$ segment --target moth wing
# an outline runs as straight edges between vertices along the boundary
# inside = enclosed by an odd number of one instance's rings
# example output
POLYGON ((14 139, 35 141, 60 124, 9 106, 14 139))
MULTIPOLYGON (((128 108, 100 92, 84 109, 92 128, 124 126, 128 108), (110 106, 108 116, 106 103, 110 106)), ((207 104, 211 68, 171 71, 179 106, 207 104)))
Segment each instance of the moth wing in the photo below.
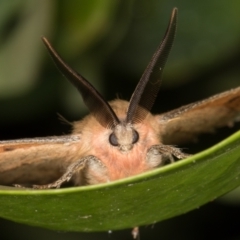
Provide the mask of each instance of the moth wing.
POLYGON ((161 138, 164 144, 180 144, 184 142, 196 140, 197 136, 203 133, 214 132, 215 129, 224 126, 232 126, 240 112, 240 87, 218 94, 204 100, 187 105, 161 115, 157 115, 158 121, 161 127, 161 138))
POLYGON ((0 141, 0 185, 23 184, 45 184, 53 181, 59 178, 63 173, 66 167, 74 161, 80 158, 81 139, 81 135, 70 135, 68 136, 41 138, 26 139, 9 141, 0 141))

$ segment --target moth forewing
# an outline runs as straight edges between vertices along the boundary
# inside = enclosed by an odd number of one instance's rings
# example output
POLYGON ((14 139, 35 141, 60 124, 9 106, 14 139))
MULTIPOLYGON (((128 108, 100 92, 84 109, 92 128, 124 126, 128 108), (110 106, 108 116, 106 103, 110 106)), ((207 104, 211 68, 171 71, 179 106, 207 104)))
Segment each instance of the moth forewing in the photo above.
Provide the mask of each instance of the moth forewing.
POLYGON ((56 180, 62 175, 68 165, 75 161, 79 156, 79 149, 81 149, 81 135, 70 135, 68 136, 41 138, 25 139, 9 141, 0 141, 0 184, 4 185, 19 184, 45 184, 56 180))
POLYGON ((209 133, 214 132, 217 128, 225 126, 231 127, 236 119, 240 113, 240 87, 221 93, 211 97, 179 108, 163 114, 156 116, 161 127, 161 132, 162 140, 164 144, 181 144, 185 142, 197 140, 196 139, 198 135, 204 133, 209 133))

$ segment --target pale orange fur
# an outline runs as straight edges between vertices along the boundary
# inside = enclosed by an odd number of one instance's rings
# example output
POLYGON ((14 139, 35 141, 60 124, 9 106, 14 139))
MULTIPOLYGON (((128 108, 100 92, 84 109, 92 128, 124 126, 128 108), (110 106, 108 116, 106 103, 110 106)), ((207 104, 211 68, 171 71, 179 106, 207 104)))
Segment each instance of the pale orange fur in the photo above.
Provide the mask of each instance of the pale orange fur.
MULTIPOLYGON (((121 151, 116 147, 112 146, 109 142, 109 136, 113 130, 107 129, 100 125, 96 119, 90 114, 81 121, 74 123, 74 129, 73 134, 77 134, 81 133, 83 141, 80 149, 78 150, 85 156, 93 155, 99 159, 107 169, 107 176, 101 176, 98 171, 95 172, 91 171, 88 181, 88 184, 94 184, 109 181, 111 181, 135 175, 152 169, 155 167, 150 165, 146 161, 147 150, 153 145, 161 144, 159 134, 159 124, 155 121, 157 120, 150 112, 143 122, 134 125, 134 127, 139 134, 139 141, 134 146, 132 150, 126 153, 121 151)), ((126 115, 127 109, 129 103, 127 101, 119 100, 115 100, 109 103, 119 118, 120 119, 124 119, 126 115)))

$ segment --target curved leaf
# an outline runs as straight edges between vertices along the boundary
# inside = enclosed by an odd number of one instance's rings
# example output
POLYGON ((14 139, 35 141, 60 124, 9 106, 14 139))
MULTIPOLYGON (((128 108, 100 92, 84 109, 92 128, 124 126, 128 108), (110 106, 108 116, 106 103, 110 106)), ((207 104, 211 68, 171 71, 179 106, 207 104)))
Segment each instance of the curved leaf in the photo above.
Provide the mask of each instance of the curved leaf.
POLYGON ((57 230, 68 231, 102 231, 128 228, 152 223, 179 215, 196 208, 226 193, 240 185, 240 132, 238 132, 227 139, 213 147, 189 158, 150 172, 126 179, 106 184, 92 186, 53 190, 41 190, 17 189, 3 186, 0 190, 0 216, 4 218, 23 223, 57 230))

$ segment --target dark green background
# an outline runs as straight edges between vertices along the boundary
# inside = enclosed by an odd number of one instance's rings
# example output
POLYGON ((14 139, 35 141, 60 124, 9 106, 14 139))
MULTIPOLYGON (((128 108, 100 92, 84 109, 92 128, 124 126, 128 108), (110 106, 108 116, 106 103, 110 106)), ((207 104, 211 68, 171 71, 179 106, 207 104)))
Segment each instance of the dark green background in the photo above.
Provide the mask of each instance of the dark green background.
MULTIPOLYGON (((33 1, 21 0, 16 1, 1 0, 0 5, 0 104, 1 114, 0 123, 1 131, 0 138, 5 140, 15 138, 54 135, 58 135, 69 132, 70 128, 59 121, 57 114, 58 112, 70 121, 78 120, 87 111, 82 109, 81 99, 75 90, 61 75, 56 69, 40 40, 41 35, 47 36, 65 59, 76 69, 89 80, 110 100, 118 96, 128 100, 134 88, 149 60, 164 34, 173 7, 179 7, 179 17, 177 35, 164 75, 164 81, 158 98, 152 112, 163 112, 206 97, 224 90, 239 86, 240 68, 240 50, 239 46, 240 36, 239 18, 240 2, 236 0, 230 2, 213 0, 195 2, 187 0, 181 1, 163 1, 155 0, 123 1, 101 0, 60 1, 38 0, 33 1)), ((154 225, 141 228, 141 239, 240 239, 239 220, 239 205, 230 203, 237 199, 231 196, 230 201, 214 201, 199 209, 178 217, 154 225)), ((115 232, 109 236, 108 233, 61 233, 22 225, 2 220, 0 227, 2 236, 6 239, 44 239, 131 239, 130 230, 115 232)), ((240 127, 236 126, 230 133, 228 129, 222 130, 214 136, 200 138, 199 144, 186 146, 189 152, 196 152, 210 146, 240 127)))

